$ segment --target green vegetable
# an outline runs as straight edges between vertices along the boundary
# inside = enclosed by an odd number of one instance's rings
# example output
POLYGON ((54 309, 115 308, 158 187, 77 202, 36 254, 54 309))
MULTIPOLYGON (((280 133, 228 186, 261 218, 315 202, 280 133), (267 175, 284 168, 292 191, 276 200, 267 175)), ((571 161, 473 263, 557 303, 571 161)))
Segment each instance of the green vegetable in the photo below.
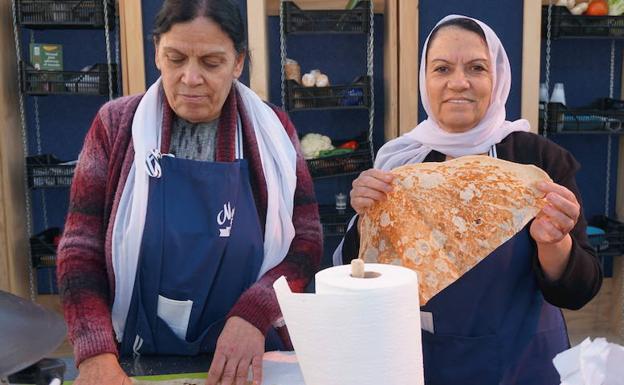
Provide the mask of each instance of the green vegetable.
POLYGON ((624 14, 624 0, 608 0, 609 10, 609 15, 614 16, 619 16, 623 14, 624 14))
POLYGON ((350 0, 346 6, 346 7, 347 10, 351 10, 355 8, 355 7, 359 2, 361 0, 350 0))
POLYGON ((352 149, 338 148, 331 150, 323 150, 319 152, 319 158, 325 157, 329 157, 348 154, 354 152, 354 150, 352 149))

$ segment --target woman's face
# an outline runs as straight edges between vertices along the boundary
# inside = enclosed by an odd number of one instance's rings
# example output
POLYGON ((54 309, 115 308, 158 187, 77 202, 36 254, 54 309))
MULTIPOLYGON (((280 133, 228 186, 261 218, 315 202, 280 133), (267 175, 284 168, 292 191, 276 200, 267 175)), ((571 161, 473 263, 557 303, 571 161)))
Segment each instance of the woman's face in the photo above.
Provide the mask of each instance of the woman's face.
POLYGON ((156 45, 155 59, 156 65, 161 73, 164 90, 168 101, 175 113, 180 117, 193 123, 210 121, 219 118, 222 107, 230 91, 234 79, 240 76, 243 68, 244 54, 237 54, 232 41, 216 22, 204 17, 199 17, 189 22, 176 24, 167 32, 161 35, 159 41, 156 45))
POLYGON ((448 132, 459 133, 468 131, 476 126, 486 113, 490 103, 493 84, 492 71, 488 47, 481 37, 475 33, 453 26, 440 29, 429 47, 426 64, 426 86, 430 103, 431 111, 441 128, 448 132))

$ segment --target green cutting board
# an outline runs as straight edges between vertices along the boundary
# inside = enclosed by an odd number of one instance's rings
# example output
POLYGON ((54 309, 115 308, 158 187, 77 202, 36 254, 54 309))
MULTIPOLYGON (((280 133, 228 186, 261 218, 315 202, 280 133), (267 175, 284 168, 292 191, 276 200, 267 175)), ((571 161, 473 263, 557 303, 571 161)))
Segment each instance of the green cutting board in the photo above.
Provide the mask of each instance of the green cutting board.
MULTIPOLYGON (((207 373, 184 373, 180 374, 168 375, 146 376, 138 376, 133 378, 137 380, 152 381, 163 381, 181 379, 204 379, 207 377, 207 373)), ((65 381, 63 385, 69 385, 73 384, 73 381, 65 381)))

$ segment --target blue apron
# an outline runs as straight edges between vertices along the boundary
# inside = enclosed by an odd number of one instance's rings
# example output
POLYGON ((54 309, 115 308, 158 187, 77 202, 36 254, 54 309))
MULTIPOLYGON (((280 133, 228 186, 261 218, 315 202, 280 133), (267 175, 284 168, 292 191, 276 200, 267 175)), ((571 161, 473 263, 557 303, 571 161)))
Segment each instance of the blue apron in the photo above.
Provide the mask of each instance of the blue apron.
MULTIPOLYGON (((433 333, 423 330, 422 335, 425 383, 429 385, 560 385, 559 376, 552 363, 553 356, 570 347, 565 323, 560 309, 549 304, 545 301, 536 281, 532 258, 534 250, 527 225, 524 229, 498 248, 458 280, 433 297, 421 310, 431 314, 433 321, 433 333)), ((488 155, 497 157, 495 145, 488 155)))
MULTIPOLYGON (((133 293, 121 347, 121 354, 193 355, 214 352, 216 343, 226 320, 226 316, 241 295, 255 282, 263 261, 263 236, 250 184, 247 161, 241 159, 231 162, 206 162, 163 156, 157 161, 160 171, 158 176, 149 178, 149 192, 146 218, 133 293), (177 312, 182 317, 185 330, 180 331, 161 318, 159 311, 164 313, 165 305, 169 305, 167 314, 176 316, 176 306, 190 311, 184 320, 183 311, 177 312)), ((276 332, 272 332, 267 338, 267 350, 281 348, 276 332)))

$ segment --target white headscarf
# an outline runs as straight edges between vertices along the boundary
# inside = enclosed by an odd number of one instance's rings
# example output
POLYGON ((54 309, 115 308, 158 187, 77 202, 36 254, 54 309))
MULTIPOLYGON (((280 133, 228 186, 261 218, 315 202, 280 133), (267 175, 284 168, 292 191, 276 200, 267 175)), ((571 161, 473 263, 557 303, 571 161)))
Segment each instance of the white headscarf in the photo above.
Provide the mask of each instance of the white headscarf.
POLYGON ((405 164, 422 162, 430 151, 434 150, 453 157, 479 154, 488 152, 491 146, 500 142, 511 133, 515 131, 529 131, 529 124, 527 120, 522 119, 511 122, 506 120, 505 104, 509 94, 511 83, 511 70, 508 58, 504 48, 498 37, 490 27, 478 20, 459 15, 449 15, 438 22, 437 26, 452 19, 465 18, 475 21, 483 30, 485 34, 491 62, 493 84, 490 104, 484 117, 476 126, 467 132, 459 133, 450 133, 443 130, 433 116, 429 102, 426 84, 426 54, 431 34, 427 38, 422 52, 419 79, 419 85, 422 104, 427 114, 428 118, 408 133, 387 143, 379 150, 375 163, 375 169, 390 170, 405 164))

